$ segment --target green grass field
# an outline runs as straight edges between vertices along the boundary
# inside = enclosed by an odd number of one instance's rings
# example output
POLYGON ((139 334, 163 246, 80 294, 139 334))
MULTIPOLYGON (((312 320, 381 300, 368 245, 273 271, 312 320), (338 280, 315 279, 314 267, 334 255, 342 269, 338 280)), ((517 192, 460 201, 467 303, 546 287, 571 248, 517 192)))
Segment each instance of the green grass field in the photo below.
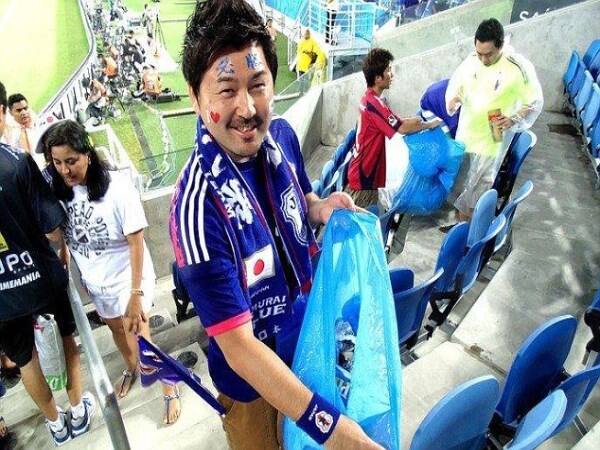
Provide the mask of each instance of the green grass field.
POLYGON ((26 96, 35 111, 39 112, 52 98, 82 62, 88 51, 88 45, 79 10, 77 0, 0 0, 0 75, 0 79, 5 85, 9 94, 19 92, 26 96))

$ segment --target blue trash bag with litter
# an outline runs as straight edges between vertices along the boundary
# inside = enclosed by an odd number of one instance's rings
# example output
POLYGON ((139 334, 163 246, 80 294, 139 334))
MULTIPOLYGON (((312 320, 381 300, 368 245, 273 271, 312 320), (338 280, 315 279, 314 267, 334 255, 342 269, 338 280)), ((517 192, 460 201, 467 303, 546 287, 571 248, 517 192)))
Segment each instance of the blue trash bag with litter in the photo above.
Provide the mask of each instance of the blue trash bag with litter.
MULTIPOLYGON (((395 311, 388 269, 382 245, 382 239, 377 217, 369 213, 353 213, 347 210, 335 210, 325 229, 321 256, 307 304, 292 367, 293 371, 306 386, 329 401, 344 414, 356 421, 371 438, 387 449, 400 450, 401 368, 395 311)), ((284 424, 284 449, 289 450, 306 450, 323 448, 286 417, 284 424)))
POLYGON ((430 215, 440 208, 453 187, 461 165, 465 148, 463 144, 450 138, 439 127, 404 136, 409 151, 409 162, 405 176, 400 187, 394 196, 391 208, 396 211, 413 215, 430 215))

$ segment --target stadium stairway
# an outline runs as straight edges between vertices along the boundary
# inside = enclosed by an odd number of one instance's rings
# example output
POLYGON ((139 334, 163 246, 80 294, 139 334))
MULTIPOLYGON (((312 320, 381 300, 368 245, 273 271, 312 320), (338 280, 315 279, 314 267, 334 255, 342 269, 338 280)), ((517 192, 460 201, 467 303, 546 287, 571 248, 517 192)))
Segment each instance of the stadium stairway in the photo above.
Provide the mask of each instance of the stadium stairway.
MULTIPOLYGON (((142 387, 138 378, 127 397, 118 402, 132 449, 189 448, 218 450, 228 448, 218 414, 186 386, 180 384, 182 403, 182 414, 176 424, 169 426, 162 425, 164 406, 161 387, 158 383, 146 388, 142 387)), ((204 385, 215 393, 208 371, 207 360, 200 347, 206 346, 206 338, 196 318, 179 323, 175 323, 175 307, 171 297, 172 281, 170 276, 158 280, 154 307, 150 312, 153 340, 161 349, 189 365, 202 380, 204 385)), ((13 436, 11 449, 52 449, 54 446, 39 411, 24 389, 20 381, 2 398, 3 414, 13 436)), ((110 380, 116 385, 124 367, 122 359, 115 346, 109 328, 104 325, 94 329, 93 334, 110 380)), ((66 444, 60 448, 97 450, 112 448, 108 431, 98 404, 89 432, 66 444)), ((85 357, 82 353, 82 372, 85 390, 95 392, 85 357)), ((60 391, 55 397, 59 406, 67 409, 69 405, 65 391, 60 391)))

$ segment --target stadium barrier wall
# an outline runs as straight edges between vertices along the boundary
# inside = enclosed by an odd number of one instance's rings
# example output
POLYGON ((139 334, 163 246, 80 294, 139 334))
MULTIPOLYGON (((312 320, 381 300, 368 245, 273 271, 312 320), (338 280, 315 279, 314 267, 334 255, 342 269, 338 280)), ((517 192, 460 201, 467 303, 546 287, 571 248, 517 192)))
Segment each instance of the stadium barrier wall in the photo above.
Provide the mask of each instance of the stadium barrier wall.
POLYGON ((386 27, 376 33, 373 46, 387 48, 392 54, 396 60, 410 55, 418 54, 449 42, 455 42, 473 36, 478 25, 481 21, 490 17, 496 17, 503 25, 508 25, 510 21, 514 0, 476 0, 455 8, 440 12, 432 16, 393 28, 386 27))
POLYGON ((85 0, 78 0, 78 3, 89 47, 89 50, 85 58, 79 67, 71 76, 59 91, 55 95, 39 115, 39 126, 43 127, 61 119, 71 119, 75 117, 77 104, 86 97, 82 85, 82 78, 93 78, 93 66, 98 64, 96 52, 96 39, 90 23, 86 8, 85 0))
MULTIPOLYGON (((562 76, 566 68, 571 52, 575 49, 582 54, 592 40, 597 39, 600 34, 600 0, 589 0, 574 5, 507 26, 505 31, 511 35, 510 44, 519 52, 526 56, 534 65, 544 92, 544 109, 551 111, 560 111, 563 106, 563 97, 562 76)), ((427 52, 398 59, 394 63, 394 81, 387 95, 393 110, 402 116, 414 115, 418 108, 421 95, 430 84, 441 79, 449 77, 462 60, 473 50, 473 38, 470 37, 435 48, 427 52)), ((326 84, 323 88, 321 142, 325 145, 335 146, 339 144, 349 129, 357 122, 357 106, 366 87, 362 73, 357 73, 326 84)), ((429 19, 422 19, 423 24, 428 22, 432 29, 437 28, 432 25, 442 14, 429 19)))

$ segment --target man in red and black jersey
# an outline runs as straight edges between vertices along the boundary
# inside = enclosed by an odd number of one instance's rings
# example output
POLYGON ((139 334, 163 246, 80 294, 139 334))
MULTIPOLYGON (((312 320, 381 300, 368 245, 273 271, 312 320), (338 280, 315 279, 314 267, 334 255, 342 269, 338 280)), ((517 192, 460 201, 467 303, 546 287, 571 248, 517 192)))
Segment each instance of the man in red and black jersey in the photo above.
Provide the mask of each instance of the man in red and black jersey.
MULTIPOLYGON (((384 90, 390 87, 393 77, 391 65, 393 57, 389 51, 379 48, 373 48, 363 62, 363 71, 367 84, 367 89, 361 100, 355 151, 349 167, 349 190, 357 206, 365 207, 378 202, 378 189, 386 187, 386 139, 390 140, 398 133, 404 135, 440 125, 438 121, 423 123, 419 117, 414 117, 403 119, 393 113, 386 101, 382 96, 384 90)), ((392 151, 407 151, 405 147, 397 149, 392 147, 392 151)))

